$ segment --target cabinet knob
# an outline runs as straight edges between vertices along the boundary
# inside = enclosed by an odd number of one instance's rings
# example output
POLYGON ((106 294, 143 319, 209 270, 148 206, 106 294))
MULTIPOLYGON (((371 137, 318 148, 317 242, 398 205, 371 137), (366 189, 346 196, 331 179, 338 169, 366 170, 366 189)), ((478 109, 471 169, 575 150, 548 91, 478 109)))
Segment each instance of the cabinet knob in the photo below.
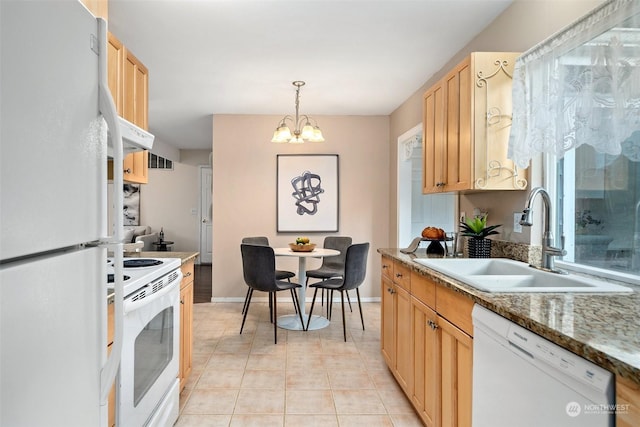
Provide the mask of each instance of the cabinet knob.
POLYGON ((439 326, 436 323, 431 320, 428 321, 428 325, 432 330, 436 330, 439 326))
POLYGON ((187 272, 184 276, 184 277, 188 277, 191 276, 192 273, 191 272, 187 272))
POLYGON ((390 267, 388 265, 384 264, 382 266, 383 269, 387 269, 390 267))
POLYGON ((182 300, 180 300, 180 304, 184 305, 184 301, 182 300))
POLYGON ((123 171, 123 172, 127 174, 128 174, 132 173, 130 168, 128 168, 123 171))
POLYGON ((396 277, 399 278, 403 277, 402 273, 396 273, 396 277))

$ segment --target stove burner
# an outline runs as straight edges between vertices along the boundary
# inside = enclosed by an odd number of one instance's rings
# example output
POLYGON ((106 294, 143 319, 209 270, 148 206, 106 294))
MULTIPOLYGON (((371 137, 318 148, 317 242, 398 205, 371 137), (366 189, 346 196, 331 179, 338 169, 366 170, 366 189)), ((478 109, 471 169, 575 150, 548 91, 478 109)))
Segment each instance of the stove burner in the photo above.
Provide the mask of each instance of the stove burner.
MULTIPOLYGON (((107 275, 108 281, 108 283, 114 283, 114 274, 109 274, 107 275)), ((123 277, 124 281, 129 280, 130 278, 130 276, 124 275, 123 277)))
POLYGON ((124 268, 128 268, 147 267, 159 265, 163 263, 163 261, 155 259, 131 259, 129 260, 124 260, 124 268))

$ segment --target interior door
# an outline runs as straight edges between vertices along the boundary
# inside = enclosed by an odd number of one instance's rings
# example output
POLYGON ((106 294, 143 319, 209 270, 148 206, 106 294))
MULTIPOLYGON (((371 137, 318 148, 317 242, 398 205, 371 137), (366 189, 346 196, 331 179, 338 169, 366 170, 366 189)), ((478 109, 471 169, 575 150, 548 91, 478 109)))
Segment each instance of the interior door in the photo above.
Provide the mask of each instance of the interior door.
POLYGON ((200 197, 200 216, 201 220, 200 225, 200 262, 206 264, 212 264, 212 167, 202 167, 200 170, 200 188, 201 192, 200 197))

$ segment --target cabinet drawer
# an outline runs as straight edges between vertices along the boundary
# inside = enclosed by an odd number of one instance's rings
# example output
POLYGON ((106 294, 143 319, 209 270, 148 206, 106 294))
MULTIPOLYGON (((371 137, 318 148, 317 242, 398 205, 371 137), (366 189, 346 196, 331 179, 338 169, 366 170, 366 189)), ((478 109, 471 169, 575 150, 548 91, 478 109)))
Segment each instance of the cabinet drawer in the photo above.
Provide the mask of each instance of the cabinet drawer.
POLYGON ((435 283, 431 281, 424 276, 418 273, 412 272, 411 275, 411 292, 414 297, 427 306, 432 309, 435 309, 436 303, 436 287, 435 283))
POLYGON ((386 257, 383 256, 381 262, 381 274, 391 280, 393 280, 393 262, 390 258, 386 257))
POLYGON ((438 285, 436 288, 436 311, 443 317, 469 335, 473 337, 473 328, 471 314, 472 309, 474 304, 472 300, 454 291, 443 286, 438 285))
POLYGON ((398 262, 394 262, 393 273, 393 280, 397 285, 410 292, 411 290, 411 272, 410 268, 398 262))

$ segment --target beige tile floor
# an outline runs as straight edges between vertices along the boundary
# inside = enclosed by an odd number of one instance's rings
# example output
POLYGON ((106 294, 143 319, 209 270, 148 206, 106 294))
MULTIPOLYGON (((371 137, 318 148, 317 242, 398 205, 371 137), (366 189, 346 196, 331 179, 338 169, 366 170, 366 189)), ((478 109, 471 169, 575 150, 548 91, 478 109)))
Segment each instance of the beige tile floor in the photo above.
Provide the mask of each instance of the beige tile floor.
MULTIPOLYGON (((362 303, 366 331, 362 329, 356 304, 353 313, 347 312, 347 343, 343 341, 340 307, 335 303, 333 319, 329 327, 321 330, 307 332, 278 329, 278 344, 274 346, 272 325, 269 321, 268 306, 264 303, 252 303, 243 334, 239 334, 242 303, 205 303, 194 305, 194 342, 193 371, 180 397, 180 415, 176 427, 208 426, 306 426, 345 426, 422 426, 420 420, 387 368, 380 353, 380 303, 362 303)), ((291 303, 284 300, 278 304, 278 315, 294 313, 291 303)))

